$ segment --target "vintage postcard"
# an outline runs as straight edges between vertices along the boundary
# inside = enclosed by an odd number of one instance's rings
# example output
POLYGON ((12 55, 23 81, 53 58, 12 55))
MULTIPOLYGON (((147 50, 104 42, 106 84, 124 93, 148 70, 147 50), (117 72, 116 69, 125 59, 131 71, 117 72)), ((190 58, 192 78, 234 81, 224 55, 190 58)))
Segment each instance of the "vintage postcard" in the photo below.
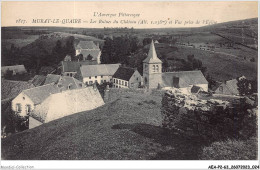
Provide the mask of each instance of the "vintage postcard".
POLYGON ((10 169, 72 169, 141 168, 154 169, 259 169, 258 155, 258 1, 252 1, 146 1, 142 2, 134 1, 99 1, 95 2, 85 1, 1 1, 1 168, 10 169), (222 160, 217 163, 212 160, 222 160), (104 160, 118 160, 113 162, 104 160))

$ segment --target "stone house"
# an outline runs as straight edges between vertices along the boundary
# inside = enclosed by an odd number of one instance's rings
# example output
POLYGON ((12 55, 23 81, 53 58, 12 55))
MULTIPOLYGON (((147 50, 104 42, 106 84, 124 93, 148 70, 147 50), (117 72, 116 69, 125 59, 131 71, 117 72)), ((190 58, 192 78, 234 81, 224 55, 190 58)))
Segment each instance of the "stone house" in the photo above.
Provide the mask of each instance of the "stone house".
POLYGON ((1 69, 1 76, 4 76, 7 72, 8 71, 12 71, 12 75, 21 74, 27 73, 26 69, 25 69, 24 65, 14 65, 10 66, 2 66, 1 69))
POLYGON ((97 83, 101 84, 107 82, 112 82, 112 77, 120 66, 120 64, 100 64, 96 65, 85 65, 81 66, 76 77, 86 85, 92 85, 93 83, 97 83))
POLYGON ((142 76, 140 74, 137 69, 124 67, 119 67, 118 69, 113 76, 113 87, 116 88, 138 88, 142 83, 142 76))
POLYGON ((99 64, 101 63, 100 58, 101 55, 101 51, 97 45, 92 41, 80 41, 75 47, 76 52, 76 56, 82 54, 84 62, 86 60, 94 60, 99 64))
POLYGON ((61 75, 66 76, 74 77, 81 66, 86 65, 94 65, 98 63, 94 60, 90 60, 92 61, 85 60, 87 61, 62 61, 61 64, 61 75))
POLYGON ((12 100, 12 110, 21 116, 28 116, 32 110, 34 110, 36 106, 42 103, 50 94, 54 94, 60 92, 60 90, 56 85, 52 84, 47 84, 49 85, 45 85, 24 90, 17 96, 12 100))

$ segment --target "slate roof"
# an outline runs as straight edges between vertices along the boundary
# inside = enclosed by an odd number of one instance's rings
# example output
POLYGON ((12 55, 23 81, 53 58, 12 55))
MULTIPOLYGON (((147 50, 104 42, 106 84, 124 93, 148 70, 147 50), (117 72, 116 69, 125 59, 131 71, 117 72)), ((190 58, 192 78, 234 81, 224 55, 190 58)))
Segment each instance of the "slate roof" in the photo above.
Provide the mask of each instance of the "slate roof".
POLYGON ((200 70, 195 70, 197 71, 188 71, 172 72, 168 72, 162 73, 162 86, 167 87, 174 87, 179 88, 188 87, 189 85, 204 84, 208 84, 208 83, 204 76, 200 70))
POLYGON ((119 68, 120 64, 100 64, 96 65, 84 65, 80 67, 80 70, 82 77, 97 76, 113 76, 117 70, 119 68))
POLYGON ((129 80, 132 76, 136 70, 137 69, 124 67, 119 67, 113 76, 113 78, 116 78, 124 80, 129 81, 129 80))
POLYGON ((145 63, 162 63, 162 62, 157 56, 153 40, 152 41, 150 45, 150 48, 148 53, 148 57, 144 60, 142 61, 145 63))
POLYGON ((62 61, 62 71, 65 72, 77 72, 79 70, 80 66, 87 65, 92 65, 97 64, 97 61, 95 60, 89 60, 91 61, 87 60, 89 61, 78 61, 80 62, 76 61, 62 61))
POLYGON ((86 88, 71 90, 58 93, 50 95, 42 104, 36 106, 36 107, 31 114, 32 117, 38 120, 43 123, 44 123, 60 118, 80 112, 85 111, 91 110, 101 106, 105 104, 98 90, 94 90, 93 87, 86 87, 86 88))
POLYGON ((76 50, 79 49, 99 49, 99 47, 92 41, 80 41, 76 46, 75 48, 76 50))
POLYGON ((29 97, 34 103, 35 105, 39 104, 45 100, 50 94, 52 94, 60 92, 59 88, 55 85, 53 84, 49 84, 47 85, 39 86, 37 87, 25 90, 23 90, 23 93, 29 97))
POLYGON ((41 75, 35 75, 32 80, 29 81, 35 86, 35 87, 43 85, 45 81, 46 77, 47 76, 41 75))
POLYGON ((34 85, 28 82, 22 81, 18 81, 6 80, 2 79, 1 82, 1 100, 3 100, 9 98, 13 98, 20 94, 23 90, 29 89, 34 87, 34 85))

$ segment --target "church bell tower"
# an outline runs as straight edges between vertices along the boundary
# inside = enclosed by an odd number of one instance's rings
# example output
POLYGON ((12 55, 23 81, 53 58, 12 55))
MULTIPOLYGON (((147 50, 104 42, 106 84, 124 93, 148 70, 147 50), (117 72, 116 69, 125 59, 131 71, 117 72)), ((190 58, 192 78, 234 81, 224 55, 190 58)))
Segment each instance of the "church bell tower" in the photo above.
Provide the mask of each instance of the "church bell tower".
POLYGON ((160 80, 156 80, 155 76, 160 77, 161 77, 162 69, 162 62, 157 56, 153 40, 152 40, 147 58, 143 61, 143 82, 144 86, 148 87, 149 88, 157 88, 152 86, 154 85, 158 86, 159 81, 160 80), (161 74, 158 76, 156 75, 161 74), (158 81, 158 82, 154 82, 157 81, 158 81))

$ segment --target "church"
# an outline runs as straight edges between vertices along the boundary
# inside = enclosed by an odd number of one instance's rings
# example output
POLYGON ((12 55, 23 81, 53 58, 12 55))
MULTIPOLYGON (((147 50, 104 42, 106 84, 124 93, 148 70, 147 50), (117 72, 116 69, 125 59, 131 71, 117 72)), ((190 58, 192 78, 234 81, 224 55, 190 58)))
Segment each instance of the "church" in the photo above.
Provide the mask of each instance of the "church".
POLYGON ((190 93, 196 91, 208 91, 208 82, 200 70, 188 71, 166 72, 162 72, 162 62, 157 56, 153 40, 152 40, 147 58, 143 61, 143 84, 146 88, 150 89, 159 88, 157 87, 164 88, 177 88, 183 91, 184 92, 190 93))

